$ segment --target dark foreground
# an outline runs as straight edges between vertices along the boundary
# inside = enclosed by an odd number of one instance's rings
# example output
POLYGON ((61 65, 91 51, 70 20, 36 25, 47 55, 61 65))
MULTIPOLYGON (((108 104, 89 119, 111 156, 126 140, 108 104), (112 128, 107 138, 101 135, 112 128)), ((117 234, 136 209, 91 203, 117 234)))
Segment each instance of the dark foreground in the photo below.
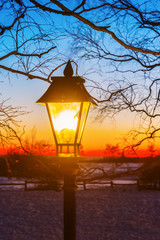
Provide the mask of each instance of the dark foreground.
MULTIPOLYGON (((77 240, 149 240, 160 240, 160 191, 139 191, 133 186, 130 187, 117 187, 113 190, 109 188, 83 191, 77 191, 77 240)), ((0 191, 0 240, 63 240, 63 192, 45 191, 34 191, 30 192, 16 191, 0 191)))

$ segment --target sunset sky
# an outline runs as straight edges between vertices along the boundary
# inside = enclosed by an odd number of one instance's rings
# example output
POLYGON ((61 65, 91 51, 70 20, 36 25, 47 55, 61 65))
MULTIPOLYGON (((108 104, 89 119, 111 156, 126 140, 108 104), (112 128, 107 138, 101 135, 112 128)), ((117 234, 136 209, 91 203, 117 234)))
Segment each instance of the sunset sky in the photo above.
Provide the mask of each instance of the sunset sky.
MULTIPOLYGON (((1 84, 1 92, 4 99, 8 99, 7 103, 10 103, 14 106, 22 106, 24 110, 30 112, 26 115, 19 118, 22 119, 22 124, 26 126, 26 137, 31 137, 33 127, 36 134, 36 140, 44 140, 54 144, 54 141, 47 113, 45 106, 37 104, 36 102, 43 94, 49 86, 49 84, 42 81, 36 80, 27 80, 20 76, 15 79, 13 75, 13 79, 3 81, 1 84)), ((123 139, 128 131, 133 127, 133 116, 128 111, 118 114, 114 119, 106 117, 102 121, 95 118, 96 114, 95 109, 97 107, 91 107, 82 140, 82 144, 85 151, 99 151, 102 155, 107 143, 108 144, 114 145, 123 143, 123 139)))
MULTIPOLYGON (((43 94, 49 86, 49 83, 37 79, 27 80, 25 76, 11 73, 8 75, 7 71, 1 71, 0 87, 1 99, 5 100, 8 99, 7 104, 11 104, 14 106, 20 106, 29 113, 19 118, 23 121, 21 124, 26 126, 24 138, 29 138, 32 134, 32 128, 36 133, 37 142, 43 140, 54 144, 51 128, 45 107, 35 103, 43 94)), ((112 118, 106 115, 106 117, 102 119, 96 119, 97 112, 91 108, 90 110, 82 140, 82 144, 85 151, 99 151, 103 152, 107 144, 114 145, 119 144, 122 149, 124 145, 124 138, 129 131, 136 127, 137 121, 136 115, 126 110, 119 113, 112 118)), ((120 84, 127 79, 132 81, 135 85, 142 80, 146 83, 141 73, 128 72, 127 74, 123 73, 129 65, 131 63, 127 63, 121 68, 122 72, 120 73, 114 72, 114 66, 107 61, 107 65, 103 59, 100 63, 97 59, 87 60, 81 60, 71 52, 71 44, 72 42, 70 37, 66 37, 65 32, 64 36, 56 39, 56 50, 53 51, 54 60, 53 61, 53 69, 59 65, 60 63, 70 60, 78 61, 78 72, 79 76, 85 77, 98 83, 101 83, 103 87, 111 85, 113 80, 118 82, 116 84, 120 84), (98 67, 101 71, 97 71, 98 67)), ((68 18, 57 14, 53 14, 54 23, 58 30, 63 34, 63 27, 70 31, 71 31, 70 26, 74 21, 73 17, 68 18)), ((109 36, 107 34, 102 43, 106 44, 113 53, 120 46, 109 36)), ((94 90, 91 91, 91 82, 87 80, 85 85, 89 92, 96 98, 100 97, 98 92, 94 90)), ((63 76, 64 65, 53 74, 53 76, 63 76)), ((14 46, 12 40, 8 38, 8 41, 5 43, 6 49, 10 49, 14 46)), ((43 24, 43 18, 35 12, 34 13, 38 22, 43 24)), ((93 37, 101 39, 101 33, 95 32, 93 31, 93 37)), ((1 16, 2 24, 6 19, 7 15, 5 11, 1 16)), ((14 64, 14 58, 12 57, 8 60, 10 65, 14 64)), ((136 69, 136 65, 134 62, 131 67, 133 71, 136 69)), ((147 147, 147 143, 142 146, 142 148, 147 147)), ((46 25, 46 32, 50 30, 46 25)), ((75 70, 75 65, 73 64, 74 72, 75 70)), ((51 69, 49 68, 48 73, 49 74, 51 69)), ((26 33, 31 35, 31 32, 26 33)), ((158 72, 156 72, 157 76, 158 72)))

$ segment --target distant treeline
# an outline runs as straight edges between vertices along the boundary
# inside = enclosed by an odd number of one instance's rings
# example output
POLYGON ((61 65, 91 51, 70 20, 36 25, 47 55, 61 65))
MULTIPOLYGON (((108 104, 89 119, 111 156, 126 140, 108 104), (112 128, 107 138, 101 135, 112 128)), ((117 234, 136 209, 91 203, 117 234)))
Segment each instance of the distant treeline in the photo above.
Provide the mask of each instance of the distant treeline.
POLYGON ((4 157, 0 157, 0 176, 4 176, 2 177, 8 176, 8 169, 7 165, 6 160, 4 157))
POLYGON ((23 177, 28 178, 51 177, 55 176, 59 174, 58 163, 54 157, 39 156, 35 156, 21 155, 13 154, 15 155, 10 155, 2 157, 0 157, 0 176, 18 177, 19 178, 23 177))
MULTIPOLYGON (((61 175, 60 166, 59 162, 60 158, 55 156, 41 156, 25 155, 14 154, 10 155, 2 156, 0 158, 0 176, 20 177, 31 178, 48 177, 53 177, 57 178, 61 175)), ((160 156, 156 156, 158 157, 150 158, 131 158, 119 157, 121 158, 115 157, 78 157, 78 162, 83 163, 111 163, 115 162, 120 163, 127 163, 131 162, 134 163, 145 162, 156 161, 160 161, 160 156)))

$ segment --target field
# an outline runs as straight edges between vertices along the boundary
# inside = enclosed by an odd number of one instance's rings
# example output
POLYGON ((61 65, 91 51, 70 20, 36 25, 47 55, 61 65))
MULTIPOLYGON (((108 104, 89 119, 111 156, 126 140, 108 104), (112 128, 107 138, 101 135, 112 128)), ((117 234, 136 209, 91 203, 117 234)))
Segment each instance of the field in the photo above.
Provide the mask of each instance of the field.
MULTIPOLYGON (((159 240, 159 229, 160 215, 158 214, 160 211, 160 191, 138 191, 134 186, 130 187, 123 186, 125 187, 117 187, 112 190, 111 188, 106 188, 97 190, 77 191, 77 240, 145 240, 159 240)), ((45 191, 34 191, 30 192, 18 191, 1 191, 0 206, 0 216, 1 220, 0 227, 0 239, 7 240, 37 240, 41 239, 50 240, 63 240, 63 192, 45 191)))

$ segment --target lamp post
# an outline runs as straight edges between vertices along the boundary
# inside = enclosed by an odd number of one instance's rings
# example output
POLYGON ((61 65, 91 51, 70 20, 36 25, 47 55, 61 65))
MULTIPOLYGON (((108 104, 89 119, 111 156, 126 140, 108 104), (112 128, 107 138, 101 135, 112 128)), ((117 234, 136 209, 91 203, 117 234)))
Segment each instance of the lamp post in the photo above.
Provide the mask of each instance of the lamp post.
POLYGON ((81 141, 90 105, 97 105, 94 100, 92 96, 88 93, 84 85, 85 80, 78 76, 73 76, 73 71, 72 66, 69 60, 64 70, 64 76, 56 77, 52 77, 52 82, 47 90, 43 95, 37 102, 38 103, 46 105, 47 110, 53 134, 56 146, 56 154, 60 157, 61 167, 64 179, 64 240, 76 240, 76 188, 77 190, 76 181, 76 176, 78 172, 79 168, 77 162, 77 157, 79 154, 79 148, 81 141))

